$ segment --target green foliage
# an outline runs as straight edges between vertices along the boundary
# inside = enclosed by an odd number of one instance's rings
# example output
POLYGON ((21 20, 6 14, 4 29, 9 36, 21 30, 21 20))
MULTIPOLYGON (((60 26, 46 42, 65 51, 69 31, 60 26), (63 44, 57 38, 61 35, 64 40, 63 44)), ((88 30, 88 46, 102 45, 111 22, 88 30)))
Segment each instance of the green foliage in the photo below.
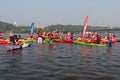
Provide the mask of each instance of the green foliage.
MULTIPOLYGON (((45 29, 37 28, 35 26, 34 33, 41 32, 45 32, 56 31, 60 31, 65 32, 65 33, 70 31, 71 32, 79 32, 83 31, 83 25, 64 25, 59 24, 55 25, 51 25, 44 28, 45 29)), ((17 27, 12 24, 7 23, 3 22, 0 22, 0 32, 6 33, 7 32, 11 31, 15 33, 29 33, 30 31, 30 26, 17 26, 17 27)), ((88 26, 86 31, 97 31, 97 32, 101 31, 105 31, 110 30, 110 27, 106 27, 96 26, 88 26)), ((116 28, 115 30, 120 30, 120 29, 116 28)), ((114 30, 113 28, 112 30, 114 30)))

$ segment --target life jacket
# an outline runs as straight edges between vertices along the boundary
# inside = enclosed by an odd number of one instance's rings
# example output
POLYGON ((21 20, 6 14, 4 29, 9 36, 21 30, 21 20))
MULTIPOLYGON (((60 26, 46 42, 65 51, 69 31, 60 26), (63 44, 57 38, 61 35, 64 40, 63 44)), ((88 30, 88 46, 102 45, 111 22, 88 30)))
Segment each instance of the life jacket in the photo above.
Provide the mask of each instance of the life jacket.
POLYGON ((57 39, 59 38, 59 34, 57 32, 55 35, 56 40, 57 39))
POLYGON ((42 37, 42 33, 38 33, 38 37, 42 37))
POLYGON ((4 36, 2 35, 4 34, 0 33, 0 37, 4 36))
POLYGON ((89 39, 91 35, 89 32, 87 36, 89 39))
POLYGON ((53 34, 51 32, 49 35, 49 38, 53 38, 53 34))
POLYGON ((112 39, 112 35, 110 33, 109 38, 112 39))
POLYGON ((34 34, 30 33, 30 37, 33 37, 33 35, 34 34))

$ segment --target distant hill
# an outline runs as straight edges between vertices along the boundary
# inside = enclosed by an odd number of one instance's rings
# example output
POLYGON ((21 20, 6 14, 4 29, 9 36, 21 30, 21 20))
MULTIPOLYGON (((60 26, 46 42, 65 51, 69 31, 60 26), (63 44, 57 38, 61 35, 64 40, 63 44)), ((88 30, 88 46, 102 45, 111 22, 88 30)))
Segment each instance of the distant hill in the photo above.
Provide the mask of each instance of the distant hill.
MULTIPOLYGON (((81 25, 66 25, 56 24, 58 25, 53 25, 49 26, 44 29, 46 31, 56 31, 69 32, 67 31, 74 32, 82 32, 83 31, 83 27, 85 26, 81 25)), ((101 32, 115 30, 119 30, 115 28, 116 29, 111 29, 110 27, 106 27, 96 26, 89 26, 89 24, 86 31, 94 31, 101 32)))
POLYGON ((0 31, 4 33, 7 32, 11 31, 16 33, 25 32, 29 32, 29 27, 27 26, 17 26, 17 27, 12 24, 0 21, 0 31))
MULTIPOLYGON (((34 33, 36 33, 40 31, 41 32, 45 32, 43 31, 47 32, 52 31, 56 31, 69 32, 69 31, 72 32, 81 32, 83 29, 83 25, 66 25, 58 24, 56 25, 52 25, 48 26, 43 29, 39 28, 35 28, 34 31, 34 33)), ((0 31, 4 33, 11 31, 15 33, 29 33, 30 30, 29 29, 30 26, 17 26, 17 27, 12 24, 0 21, 0 31)), ((120 30, 120 28, 116 27, 115 29, 115 27, 111 29, 110 27, 106 27, 96 26, 88 26, 87 29, 87 31, 98 31, 96 32, 104 31, 108 31, 112 30, 110 31, 116 30, 120 30)))
POLYGON ((15 28, 12 24, 6 23, 4 22, 0 22, 0 30, 1 32, 5 32, 10 31, 15 28))
POLYGON ((82 31, 83 27, 82 25, 64 25, 58 24, 56 25, 52 25, 48 26, 43 30, 48 31, 61 31, 65 32, 72 31, 70 32, 82 31))

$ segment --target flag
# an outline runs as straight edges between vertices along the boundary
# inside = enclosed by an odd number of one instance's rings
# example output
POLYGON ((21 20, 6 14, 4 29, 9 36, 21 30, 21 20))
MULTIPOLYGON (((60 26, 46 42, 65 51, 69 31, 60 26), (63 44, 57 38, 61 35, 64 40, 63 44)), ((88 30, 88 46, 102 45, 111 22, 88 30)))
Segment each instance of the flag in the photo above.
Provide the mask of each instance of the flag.
POLYGON ((34 30, 35 23, 33 22, 30 27, 30 33, 33 33, 33 28, 34 30))
POLYGON ((84 27, 82 35, 82 41, 85 41, 86 39, 85 33, 87 28, 88 22, 88 16, 86 16, 86 18, 84 22, 84 27))

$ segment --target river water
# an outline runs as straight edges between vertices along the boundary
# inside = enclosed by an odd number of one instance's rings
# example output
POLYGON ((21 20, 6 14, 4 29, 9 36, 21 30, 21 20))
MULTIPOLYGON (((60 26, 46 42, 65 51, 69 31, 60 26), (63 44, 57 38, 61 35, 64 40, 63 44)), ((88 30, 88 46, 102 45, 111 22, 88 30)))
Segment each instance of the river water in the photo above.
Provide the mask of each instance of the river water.
POLYGON ((73 44, 65 43, 52 43, 54 44, 47 43, 43 44, 31 43, 33 44, 29 47, 19 50, 12 52, 7 52, 6 50, 6 46, 8 45, 0 45, 0 80, 120 80, 120 49, 120 42, 119 42, 116 44, 112 45, 112 47, 95 47, 81 46, 73 44))

